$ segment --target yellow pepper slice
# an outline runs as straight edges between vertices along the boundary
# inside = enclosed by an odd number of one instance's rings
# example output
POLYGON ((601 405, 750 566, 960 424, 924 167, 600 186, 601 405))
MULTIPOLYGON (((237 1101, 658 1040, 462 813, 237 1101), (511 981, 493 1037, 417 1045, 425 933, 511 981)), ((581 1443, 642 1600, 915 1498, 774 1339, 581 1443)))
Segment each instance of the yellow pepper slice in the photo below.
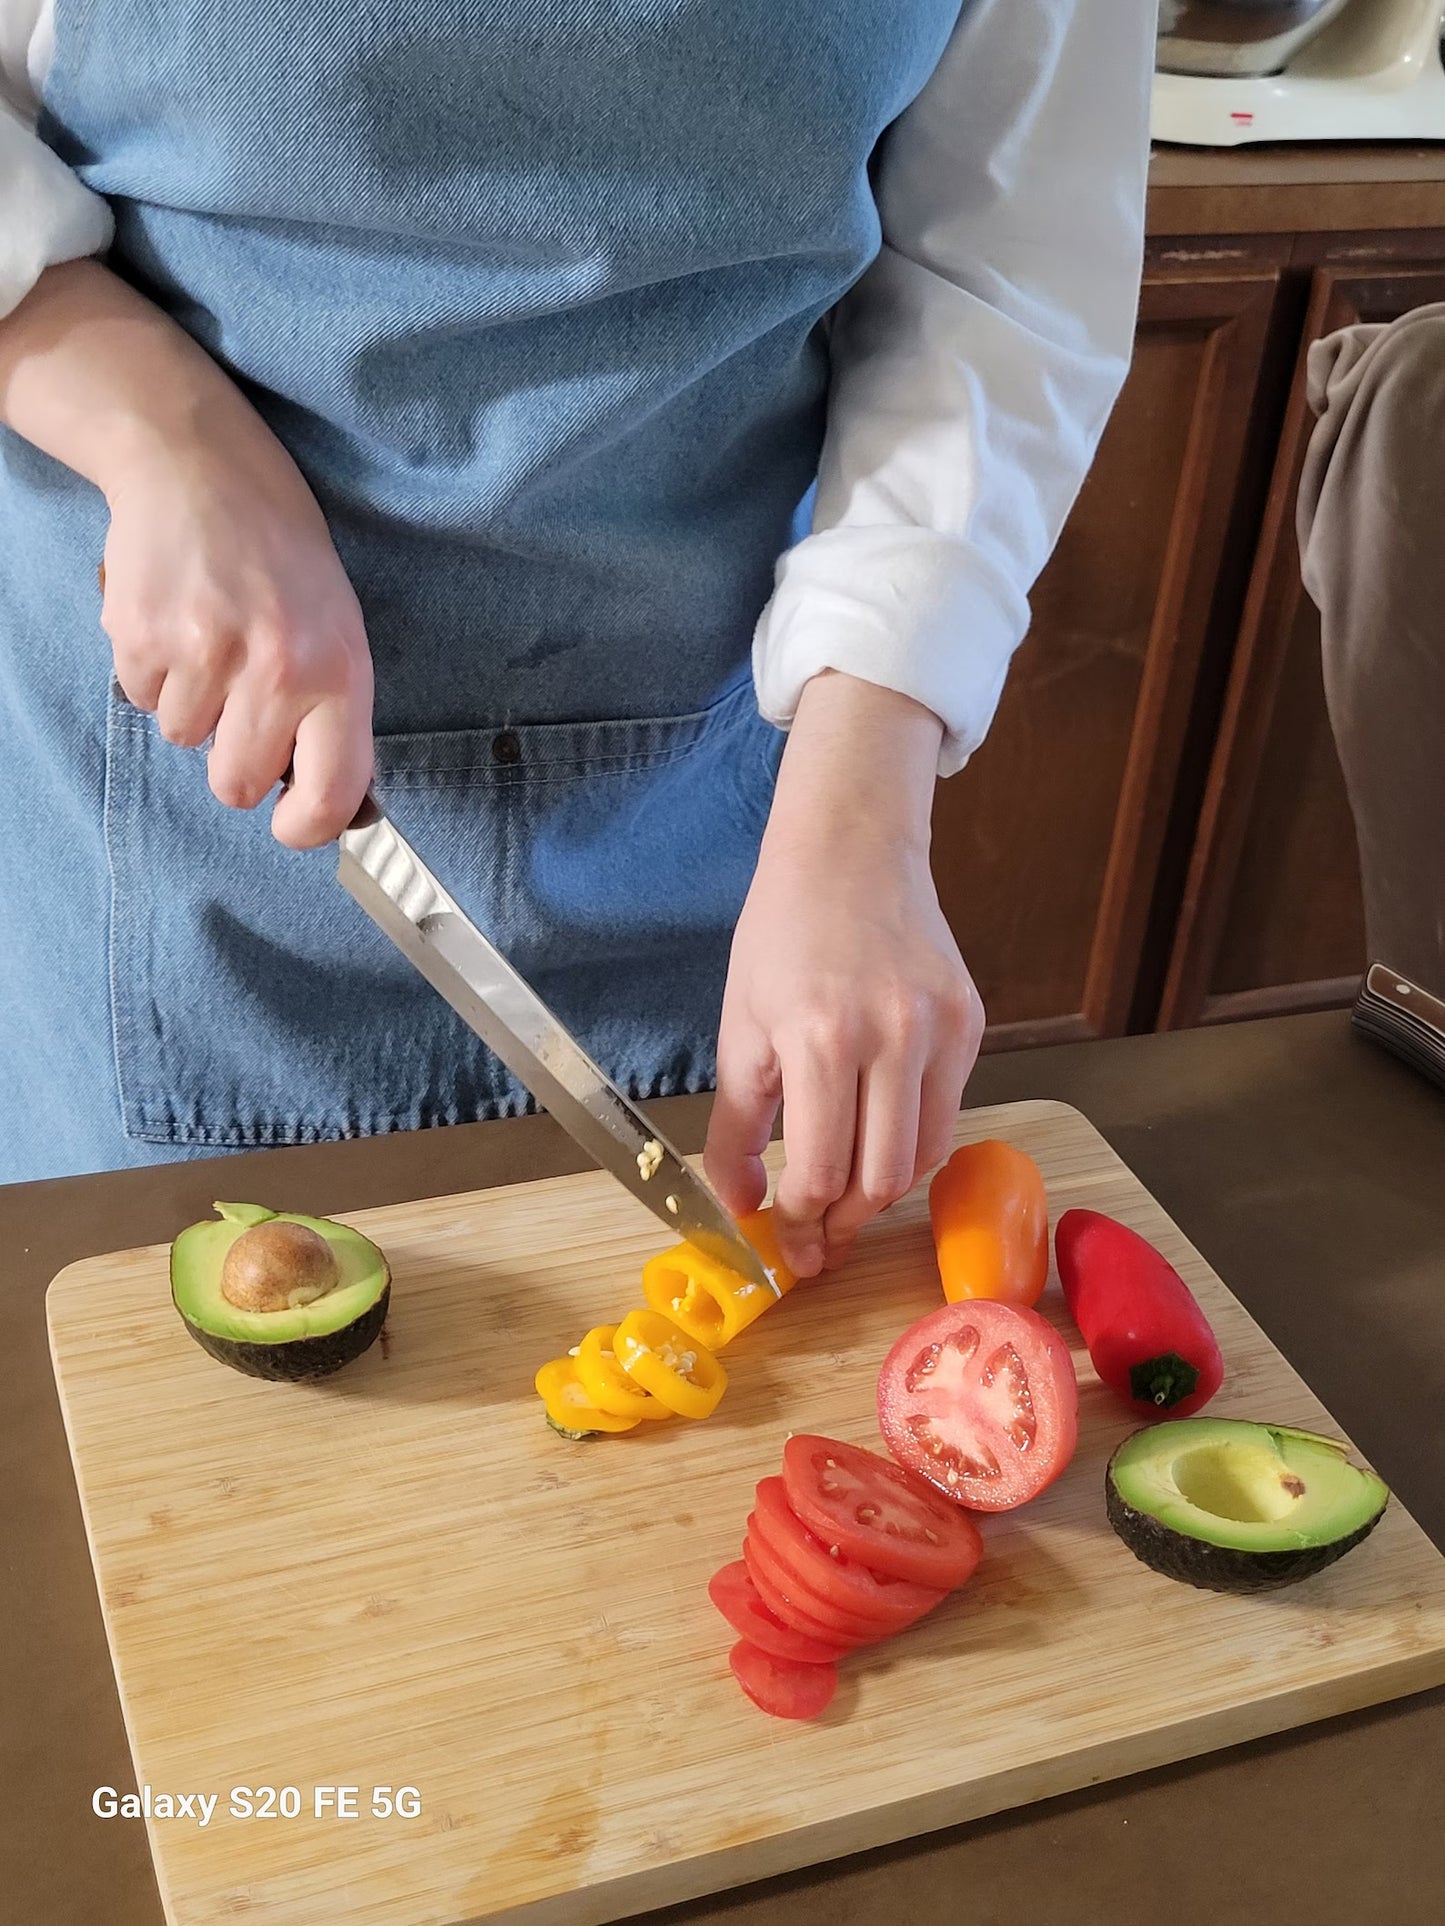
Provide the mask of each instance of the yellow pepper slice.
POLYGON ((616 1330, 613 1344, 617 1361, 630 1378, 677 1415, 698 1421, 710 1415, 723 1395, 727 1381, 723 1368, 709 1350, 692 1339, 673 1319, 649 1308, 630 1311, 616 1330))
POLYGON ((614 1345, 617 1326, 594 1327, 583 1339, 574 1360, 577 1378, 592 1405, 599 1411, 623 1417, 649 1421, 667 1420, 677 1415, 623 1371, 616 1360, 614 1345))
MULTIPOLYGON (((673 1320, 693 1341, 714 1352, 720 1350, 776 1301, 762 1286, 746 1280, 685 1242, 646 1261, 642 1275, 644 1294, 652 1309, 673 1320)), ((759 1211, 741 1220, 740 1225, 785 1294, 797 1280, 781 1261, 772 1227, 770 1211, 759 1211)))
POLYGON ((534 1381, 535 1388, 543 1400, 548 1418, 561 1430, 617 1433, 631 1430, 641 1421, 635 1417, 625 1417, 599 1409, 592 1404, 578 1377, 575 1359, 569 1356, 550 1360, 537 1371, 534 1381))

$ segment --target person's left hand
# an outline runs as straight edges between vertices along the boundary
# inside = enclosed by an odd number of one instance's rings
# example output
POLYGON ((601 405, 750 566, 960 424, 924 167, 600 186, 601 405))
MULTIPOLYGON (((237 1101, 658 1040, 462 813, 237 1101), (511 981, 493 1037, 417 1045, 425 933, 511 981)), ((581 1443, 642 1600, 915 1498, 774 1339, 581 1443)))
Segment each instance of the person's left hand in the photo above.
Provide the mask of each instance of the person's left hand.
POLYGON ((758 866, 735 934, 719 1037, 717 1090, 705 1155, 706 1170, 724 1203, 738 1215, 759 1206, 767 1186, 761 1159, 782 1100, 786 1164, 774 1199, 774 1222, 784 1260, 801 1277, 843 1260, 858 1230, 948 1154, 962 1091, 977 1054, 983 1026, 982 1004, 939 906, 928 863, 928 823, 941 728, 936 716, 906 698, 831 671, 807 684, 789 742, 758 866))

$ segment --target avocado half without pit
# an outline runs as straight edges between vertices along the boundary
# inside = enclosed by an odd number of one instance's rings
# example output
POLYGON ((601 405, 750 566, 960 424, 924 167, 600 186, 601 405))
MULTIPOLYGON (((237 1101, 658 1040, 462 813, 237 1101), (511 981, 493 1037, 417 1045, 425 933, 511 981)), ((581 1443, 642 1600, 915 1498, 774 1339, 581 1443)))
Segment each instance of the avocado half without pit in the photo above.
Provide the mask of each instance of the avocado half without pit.
POLYGON ((1135 1433, 1116 1450, 1106 1473, 1107 1512, 1115 1531, 1141 1561, 1161 1574, 1207 1589, 1248 1594, 1287 1586, 1319 1572, 1359 1544, 1377 1525, 1387 1506, 1388 1489, 1374 1474, 1351 1465, 1342 1444, 1291 1428, 1242 1421, 1188 1419, 1158 1424, 1135 1433))
POLYGON ((390 1299, 390 1273, 382 1250, 354 1230, 328 1219, 271 1211, 259 1205, 217 1203, 217 1217, 189 1227, 178 1236, 171 1249, 171 1287, 175 1305, 192 1336, 213 1357, 248 1375, 270 1380, 303 1381, 328 1376, 366 1351, 381 1332, 390 1299))

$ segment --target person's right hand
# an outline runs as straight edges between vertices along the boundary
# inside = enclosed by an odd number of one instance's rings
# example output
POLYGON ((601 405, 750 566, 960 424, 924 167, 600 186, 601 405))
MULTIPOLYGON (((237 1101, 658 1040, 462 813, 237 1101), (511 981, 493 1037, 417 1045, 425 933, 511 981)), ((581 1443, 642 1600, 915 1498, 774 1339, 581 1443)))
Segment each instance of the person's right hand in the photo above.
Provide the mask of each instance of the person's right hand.
POLYGON ((292 767, 295 774, 272 815, 277 840, 298 849, 327 842, 350 823, 371 779, 372 670, 363 619, 317 502, 298 468, 236 383, 174 320, 96 260, 53 265, 0 324, 0 419, 100 489, 112 511, 103 569, 103 625, 112 643, 117 679, 130 702, 155 715, 168 740, 195 748, 214 738, 209 757, 210 788, 225 805, 255 808, 292 767))
POLYGON ((172 743, 196 748, 213 738, 208 759, 209 786, 223 804, 247 810, 261 803, 291 766, 292 778, 273 811, 272 829, 281 843, 304 849, 332 840, 353 819, 372 773, 372 670, 362 615, 315 498, 284 448, 250 409, 229 419, 224 446, 199 435, 148 442, 109 477, 110 530, 105 549, 102 623, 112 644, 117 680, 131 704, 156 715, 161 732, 172 743))

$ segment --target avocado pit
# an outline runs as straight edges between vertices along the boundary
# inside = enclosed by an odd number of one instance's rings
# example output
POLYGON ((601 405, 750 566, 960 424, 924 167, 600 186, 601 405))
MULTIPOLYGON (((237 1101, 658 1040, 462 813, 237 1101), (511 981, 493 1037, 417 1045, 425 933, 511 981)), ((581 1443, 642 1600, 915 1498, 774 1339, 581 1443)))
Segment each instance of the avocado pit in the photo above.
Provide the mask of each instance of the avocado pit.
POLYGON ((327 1218, 275 1212, 254 1203, 217 1203, 215 1217, 185 1228, 172 1244, 170 1271, 173 1302, 191 1336, 213 1358, 248 1376, 295 1383, 326 1377, 360 1356, 382 1335, 390 1297, 390 1271, 384 1252, 355 1229, 327 1218))
POLYGON ((340 1269, 333 1249, 324 1237, 304 1225, 277 1218, 252 1226, 235 1239, 227 1252, 221 1269, 220 1290, 226 1300, 240 1310, 268 1313, 292 1310, 313 1302, 334 1288, 340 1280, 340 1269))

